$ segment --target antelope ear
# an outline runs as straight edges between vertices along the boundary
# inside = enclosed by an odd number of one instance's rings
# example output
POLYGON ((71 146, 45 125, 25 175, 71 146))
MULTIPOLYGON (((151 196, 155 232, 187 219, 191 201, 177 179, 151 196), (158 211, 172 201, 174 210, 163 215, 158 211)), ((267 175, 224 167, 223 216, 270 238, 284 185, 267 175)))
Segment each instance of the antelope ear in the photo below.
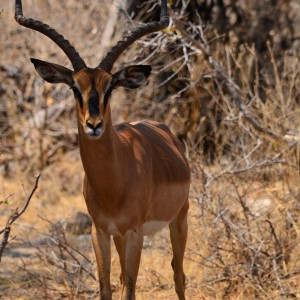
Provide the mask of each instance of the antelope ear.
POLYGON ((134 66, 129 66, 114 74, 112 80, 111 84, 111 88, 116 88, 120 86, 128 89, 132 89, 137 88, 146 82, 150 74, 152 69, 150 65, 132 65, 134 66))
POLYGON ((48 82, 53 83, 64 83, 70 86, 71 88, 73 85, 73 79, 72 77, 73 71, 67 68, 57 64, 51 63, 36 59, 32 58, 31 57, 31 62, 33 63, 36 70, 43 79, 48 82))

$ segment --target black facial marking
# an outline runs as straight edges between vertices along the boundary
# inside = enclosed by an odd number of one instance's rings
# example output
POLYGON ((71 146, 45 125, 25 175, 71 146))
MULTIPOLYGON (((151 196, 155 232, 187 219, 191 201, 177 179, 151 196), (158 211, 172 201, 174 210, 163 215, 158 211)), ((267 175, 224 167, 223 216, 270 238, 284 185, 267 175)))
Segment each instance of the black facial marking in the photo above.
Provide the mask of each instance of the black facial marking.
POLYGON ((90 116, 94 118, 98 116, 99 116, 99 97, 95 86, 95 82, 93 80, 92 84, 92 88, 89 94, 89 110, 90 116))
POLYGON ((83 100, 82 96, 80 92, 76 87, 72 87, 73 93, 74 93, 74 97, 79 101, 81 108, 83 108, 83 100))
POLYGON ((114 87, 110 87, 105 94, 104 99, 104 109, 106 109, 107 104, 112 92, 113 88, 114 87))

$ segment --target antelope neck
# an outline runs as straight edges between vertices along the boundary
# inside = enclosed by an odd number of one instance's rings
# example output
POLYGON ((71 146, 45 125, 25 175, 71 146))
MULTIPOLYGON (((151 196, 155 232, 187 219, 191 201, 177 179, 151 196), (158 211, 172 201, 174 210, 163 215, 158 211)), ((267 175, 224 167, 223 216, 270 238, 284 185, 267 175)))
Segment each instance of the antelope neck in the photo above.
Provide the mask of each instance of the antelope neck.
POLYGON ((120 182, 120 162, 119 164, 121 152, 119 148, 120 139, 113 126, 110 114, 110 108, 108 104, 106 111, 104 124, 105 128, 103 135, 98 140, 92 140, 87 137, 80 125, 79 126, 79 145, 82 162, 88 183, 94 191, 106 193, 106 189, 115 190, 112 188, 115 184, 116 188, 120 182))

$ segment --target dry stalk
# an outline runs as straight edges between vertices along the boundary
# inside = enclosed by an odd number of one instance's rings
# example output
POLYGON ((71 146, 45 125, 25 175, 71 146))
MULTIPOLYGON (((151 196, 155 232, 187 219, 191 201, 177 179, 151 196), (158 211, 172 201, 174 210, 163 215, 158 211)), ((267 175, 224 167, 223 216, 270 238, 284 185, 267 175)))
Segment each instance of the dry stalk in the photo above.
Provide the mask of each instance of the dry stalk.
POLYGON ((7 221, 5 228, 4 227, 1 231, 0 229, 0 234, 3 234, 2 240, 0 246, 0 261, 1 263, 1 258, 7 244, 8 244, 9 234, 10 236, 11 227, 16 220, 25 212, 29 204, 31 199, 35 192, 38 187, 38 183, 40 178, 40 174, 39 173, 36 177, 34 186, 31 192, 27 198, 24 205, 23 206, 19 212, 19 210, 18 206, 15 210, 10 216, 7 221))

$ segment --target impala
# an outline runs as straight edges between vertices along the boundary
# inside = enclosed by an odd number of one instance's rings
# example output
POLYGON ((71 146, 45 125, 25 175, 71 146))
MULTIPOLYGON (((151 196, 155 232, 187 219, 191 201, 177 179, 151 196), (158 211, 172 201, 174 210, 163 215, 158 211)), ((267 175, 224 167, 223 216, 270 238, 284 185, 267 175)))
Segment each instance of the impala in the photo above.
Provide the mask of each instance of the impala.
POLYGON ((40 32, 50 38, 65 52, 72 64, 74 71, 60 65, 31 58, 35 68, 42 78, 51 83, 65 83, 73 90, 76 103, 80 155, 85 173, 83 192, 88 210, 93 222, 92 231, 92 240, 97 262, 100 290, 100 299, 111 299, 112 295, 110 286, 111 240, 112 235, 118 253, 121 267, 122 299, 135 299, 135 290, 144 236, 153 234, 167 225, 169 226, 173 254, 172 265, 174 272, 175 289, 179 299, 185 299, 185 276, 183 270, 183 260, 187 237, 187 219, 190 176, 189 166, 184 154, 185 150, 184 146, 171 132, 167 126, 153 121, 139 121, 131 123, 112 124, 110 101, 113 90, 119 87, 134 89, 145 83, 151 72, 151 65, 135 65, 129 66, 115 73, 111 73, 114 63, 124 50, 140 37, 168 27, 167 0, 162 0, 160 21, 145 24, 127 35, 110 50, 96 68, 89 68, 68 40, 44 23, 23 16, 21 0, 15 0, 15 19, 21 25, 40 32))

